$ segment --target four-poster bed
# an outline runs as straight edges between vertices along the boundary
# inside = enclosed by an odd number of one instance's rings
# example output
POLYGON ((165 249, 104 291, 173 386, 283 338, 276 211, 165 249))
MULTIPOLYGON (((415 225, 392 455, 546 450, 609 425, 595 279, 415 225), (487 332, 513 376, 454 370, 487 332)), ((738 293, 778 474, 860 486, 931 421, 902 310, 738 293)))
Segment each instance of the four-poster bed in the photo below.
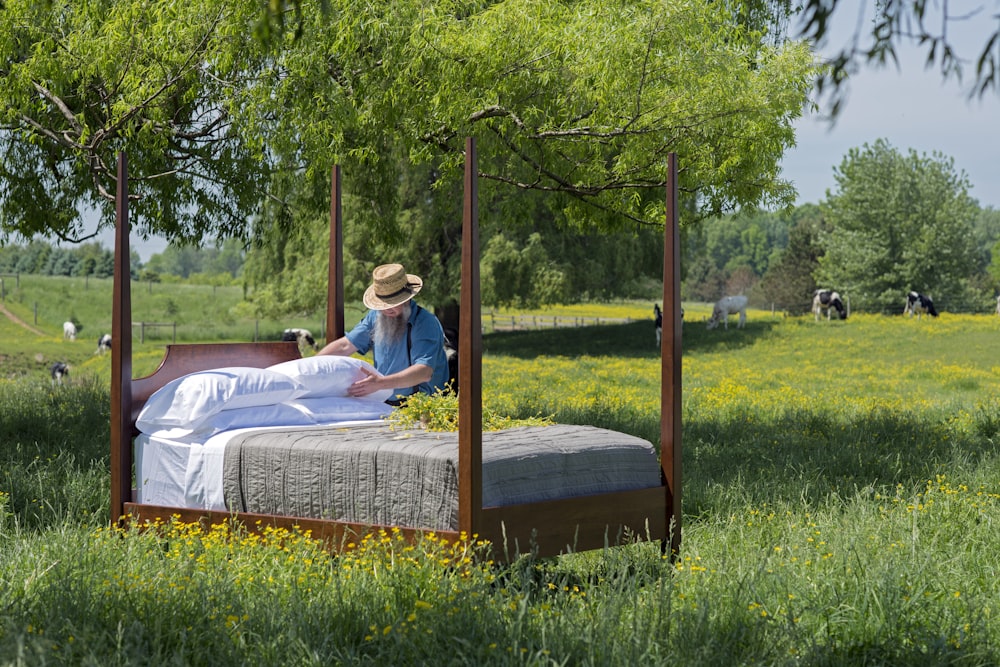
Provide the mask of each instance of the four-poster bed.
MULTIPOLYGON (((243 410, 221 405, 194 429, 210 436, 197 440, 190 431, 161 431, 145 427, 157 405, 190 406, 170 392, 179 392, 194 379, 222 383, 270 382, 290 368, 305 368, 313 356, 303 360, 295 342, 169 344, 159 368, 147 377, 132 378, 127 160, 119 155, 112 344, 111 423, 111 521, 141 523, 178 517, 182 521, 220 523, 236 520, 248 528, 297 526, 336 548, 357 536, 382 528, 397 528, 412 536, 431 530, 449 540, 471 535, 492 542, 497 558, 530 552, 543 556, 602 547, 626 539, 661 540, 676 553, 680 540, 680 358, 679 265, 676 155, 669 158, 665 237, 663 337, 661 344, 661 453, 658 461, 650 443, 624 434, 588 427, 566 425, 482 432, 482 334, 480 318, 476 151, 474 139, 466 140, 466 154, 459 340, 459 433, 400 433, 378 423, 327 424, 304 408, 303 384, 296 384, 289 403, 313 416, 302 429, 275 429, 286 442, 280 450, 252 448, 257 440, 273 440, 270 429, 251 429, 238 450, 230 436, 245 431, 216 425, 206 431, 204 425, 223 415, 231 428, 245 412, 264 411, 254 403, 243 410), (330 509, 306 510, 330 483, 324 479, 305 492, 316 466, 332 466, 359 487, 334 492, 339 504, 348 493, 354 514, 330 509), (187 488, 159 493, 155 485, 190 484, 193 459, 222 480, 217 490, 205 481, 196 493, 187 488), (435 511, 414 511, 398 494, 430 506, 444 506, 439 517, 426 518, 435 511), (162 474, 164 454, 182 461, 179 469, 162 474), (275 491, 257 492, 281 476, 289 486, 275 491), (215 502, 187 502, 191 497, 215 494, 215 502), (225 444, 214 450, 210 445, 224 435, 225 444), (284 495, 307 494, 307 499, 284 499, 284 495), (306 457, 289 466, 292 455, 306 457), (390 513, 385 505, 401 506, 390 513)), ((329 290, 326 324, 328 341, 344 333, 343 267, 340 171, 332 169, 329 290)), ((318 398, 311 404, 329 407, 331 398, 318 398)), ((173 421, 168 426, 192 426, 173 421)))

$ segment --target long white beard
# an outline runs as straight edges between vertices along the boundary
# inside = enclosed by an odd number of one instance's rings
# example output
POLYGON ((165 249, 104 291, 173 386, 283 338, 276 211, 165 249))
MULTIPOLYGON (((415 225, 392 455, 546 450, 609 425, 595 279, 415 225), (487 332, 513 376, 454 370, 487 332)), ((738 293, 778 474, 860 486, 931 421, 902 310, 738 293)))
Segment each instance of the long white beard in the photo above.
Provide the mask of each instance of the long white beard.
POLYGON ((406 302, 403 306, 400 315, 396 317, 389 317, 381 313, 377 316, 373 336, 373 342, 378 343, 391 344, 400 341, 407 332, 408 322, 412 311, 410 302, 406 302))

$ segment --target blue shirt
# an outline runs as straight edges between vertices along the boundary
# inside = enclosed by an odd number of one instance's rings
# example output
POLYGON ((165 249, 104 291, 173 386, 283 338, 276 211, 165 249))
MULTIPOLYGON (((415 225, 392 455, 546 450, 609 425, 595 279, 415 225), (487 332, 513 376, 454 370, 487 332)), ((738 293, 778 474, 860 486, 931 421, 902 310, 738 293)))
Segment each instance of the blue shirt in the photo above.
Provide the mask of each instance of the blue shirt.
MULTIPOLYGON (((404 370, 414 364, 422 364, 431 368, 433 373, 431 380, 413 387, 395 388, 394 395, 408 395, 419 392, 431 394, 447 385, 448 369, 444 346, 444 334, 440 323, 434 315, 411 301, 412 308, 408 324, 408 334, 390 345, 381 341, 373 347, 374 366, 379 373, 387 375, 404 370)), ((360 354, 366 354, 372 348, 372 337, 379 311, 369 310, 365 317, 345 336, 360 354)))

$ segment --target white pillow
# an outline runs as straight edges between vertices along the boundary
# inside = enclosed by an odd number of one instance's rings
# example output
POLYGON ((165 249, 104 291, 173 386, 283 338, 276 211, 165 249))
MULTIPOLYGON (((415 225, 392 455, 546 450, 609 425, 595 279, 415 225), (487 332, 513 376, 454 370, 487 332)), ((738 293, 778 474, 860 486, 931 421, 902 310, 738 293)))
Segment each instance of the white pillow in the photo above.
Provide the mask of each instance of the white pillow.
POLYGON ((316 424, 329 424, 343 421, 366 420, 378 419, 392 413, 393 407, 381 401, 366 400, 369 397, 359 398, 320 397, 291 400, 290 405, 302 410, 316 424))
POLYGON ((299 383, 287 375, 266 369, 247 367, 228 367, 191 373, 168 383, 152 394, 138 415, 136 426, 140 431, 149 433, 174 427, 179 428, 195 429, 207 419, 225 410, 264 406, 282 402, 300 394, 304 389, 299 383))
POLYGON ((205 438, 218 432, 240 428, 278 426, 310 426, 314 424, 314 420, 308 412, 289 403, 278 404, 225 410, 204 420, 198 426, 193 433, 205 438))
MULTIPOLYGON (((272 365, 267 369, 285 374, 301 384, 305 389, 297 397, 304 398, 331 397, 348 397, 347 389, 352 383, 366 376, 361 369, 365 368, 375 374, 375 368, 364 360, 352 357, 329 355, 315 355, 272 365)), ((387 389, 368 395, 363 399, 383 402, 393 396, 395 389, 387 389)))

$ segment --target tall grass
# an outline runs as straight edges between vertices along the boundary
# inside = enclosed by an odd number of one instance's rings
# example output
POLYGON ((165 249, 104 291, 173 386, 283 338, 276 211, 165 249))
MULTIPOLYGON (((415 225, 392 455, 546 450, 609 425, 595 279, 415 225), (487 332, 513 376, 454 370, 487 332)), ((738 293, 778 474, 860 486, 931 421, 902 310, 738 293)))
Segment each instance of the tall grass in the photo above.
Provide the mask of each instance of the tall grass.
MULTIPOLYGON (((859 316, 831 323, 753 313, 746 330, 708 331, 697 321, 684 325, 683 539, 676 560, 662 555, 656 544, 640 544, 537 561, 525 558, 503 566, 482 561, 474 545, 456 549, 429 539, 413 547, 391 533, 370 538, 352 553, 332 556, 296 534, 230 535, 173 525, 158 533, 122 533, 107 528, 107 390, 99 380, 61 388, 42 382, 0 382, 0 662, 28 664, 497 664, 994 665, 1000 663, 999 579, 1000 426, 1000 319, 949 315, 930 320, 859 316)), ((658 441, 659 360, 650 323, 493 335, 484 340, 485 404, 498 413, 604 425, 658 441)))

